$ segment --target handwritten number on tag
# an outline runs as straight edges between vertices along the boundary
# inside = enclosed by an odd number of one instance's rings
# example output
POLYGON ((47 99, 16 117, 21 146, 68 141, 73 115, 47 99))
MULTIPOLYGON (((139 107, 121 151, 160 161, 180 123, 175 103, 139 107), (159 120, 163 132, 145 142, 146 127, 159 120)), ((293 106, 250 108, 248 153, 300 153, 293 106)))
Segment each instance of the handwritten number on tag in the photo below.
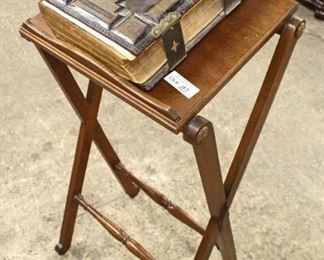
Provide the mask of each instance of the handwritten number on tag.
POLYGON ((173 71, 164 78, 167 82, 182 94, 189 99, 190 99, 200 91, 199 89, 186 79, 178 73, 175 71, 173 71))

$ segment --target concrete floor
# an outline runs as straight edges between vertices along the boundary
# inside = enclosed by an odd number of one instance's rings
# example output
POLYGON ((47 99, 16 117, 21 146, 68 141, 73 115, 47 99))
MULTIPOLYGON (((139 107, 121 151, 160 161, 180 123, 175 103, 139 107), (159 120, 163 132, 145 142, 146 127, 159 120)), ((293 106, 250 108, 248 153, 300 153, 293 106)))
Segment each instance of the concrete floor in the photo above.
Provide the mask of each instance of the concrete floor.
MULTIPOLYGON (((77 118, 54 81, 34 47, 19 36, 18 29, 23 20, 37 13, 37 1, 1 0, 1 7, 0 127, 0 259, 134 259, 134 257, 109 235, 89 216, 80 209, 73 244, 66 256, 59 257, 53 249, 58 238, 79 124, 77 118)), ((313 19, 311 11, 301 8, 298 15, 307 19, 308 25, 305 35, 300 41, 248 168, 231 211, 232 224, 239 259, 324 259, 324 138, 324 23, 313 19)), ((191 147, 183 142, 181 136, 176 137, 138 112, 105 92, 100 112, 100 120, 124 162, 131 170, 167 195, 190 212, 200 223, 206 223, 208 214, 191 147)), ((192 259, 201 237, 176 221, 141 193, 132 201, 125 195, 95 148, 91 156, 84 191, 85 197, 103 212, 115 220, 159 259, 192 259)), ((214 123, 218 140, 223 171, 227 170, 269 60, 275 46, 275 38, 255 57, 201 113, 214 123)), ((219 253, 214 249, 213 259, 219 259, 219 253)), ((77 74, 78 80, 85 86, 85 80, 77 74)))

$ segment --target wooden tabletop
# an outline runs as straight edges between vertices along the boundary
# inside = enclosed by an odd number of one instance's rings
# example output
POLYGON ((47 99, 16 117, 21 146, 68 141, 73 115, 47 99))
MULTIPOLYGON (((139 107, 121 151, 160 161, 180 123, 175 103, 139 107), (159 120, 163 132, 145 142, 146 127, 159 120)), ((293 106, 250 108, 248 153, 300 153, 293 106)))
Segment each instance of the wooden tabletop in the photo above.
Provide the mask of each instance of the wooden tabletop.
POLYGON ((79 49, 57 39, 46 25, 41 14, 25 22, 20 31, 23 37, 31 41, 39 47, 50 53, 65 63, 77 70, 109 91, 173 132, 178 133, 187 122, 198 113, 249 60, 274 34, 279 32, 282 26, 296 11, 298 6, 294 0, 243 0, 242 4, 210 33, 190 52, 188 56, 175 70, 199 88, 200 92, 189 100, 163 80, 161 81, 149 92, 142 91, 131 83, 104 69, 102 65, 79 49))

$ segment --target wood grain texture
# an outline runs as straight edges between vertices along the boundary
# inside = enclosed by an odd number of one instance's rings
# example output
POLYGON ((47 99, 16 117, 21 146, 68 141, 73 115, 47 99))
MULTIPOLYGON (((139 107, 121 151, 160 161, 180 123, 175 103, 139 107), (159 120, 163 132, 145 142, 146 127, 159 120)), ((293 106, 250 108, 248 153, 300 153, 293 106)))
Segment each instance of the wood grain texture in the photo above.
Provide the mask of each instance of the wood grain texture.
POLYGON ((85 176, 88 161, 92 142, 92 137, 95 130, 93 124, 90 122, 96 119, 102 94, 102 89, 93 85, 90 81, 89 85, 86 99, 89 103, 89 107, 86 118, 81 124, 75 155, 70 182, 66 203, 63 221, 61 229, 60 242, 55 246, 56 251, 60 254, 64 254, 69 248, 71 244, 78 207, 77 203, 73 199, 75 193, 81 193, 85 176))
POLYGON ((293 17, 284 27, 281 33, 281 35, 271 62, 266 75, 262 86, 252 112, 240 143, 233 160, 226 179, 225 184, 226 195, 228 200, 228 205, 230 205, 233 200, 251 156, 269 112, 291 57, 298 39, 305 28, 305 22, 301 19, 293 17))
POLYGON ((119 174, 124 174, 155 202, 159 205, 164 208, 173 216, 180 221, 193 229, 199 233, 203 235, 206 230, 197 222, 186 212, 182 208, 175 204, 171 201, 164 195, 155 189, 140 180, 128 171, 125 168, 120 162, 116 166, 116 170, 122 172, 119 174))
POLYGON ((215 135, 212 123, 200 116, 195 116, 188 124, 184 130, 183 133, 184 140, 192 144, 198 167, 206 198, 207 203, 211 217, 208 225, 195 257, 198 260, 208 260, 216 242, 218 245, 224 260, 235 260, 236 256, 234 242, 232 232, 230 228, 229 219, 228 208, 218 155, 215 135))
POLYGON ((78 204, 82 206, 106 228, 113 236, 124 244, 133 254, 142 259, 149 259, 153 258, 142 246, 132 239, 120 228, 85 201, 81 195, 83 181, 92 139, 97 144, 107 162, 111 167, 127 193, 133 198, 140 188, 157 203, 166 208, 173 216, 204 235, 194 259, 202 260, 208 259, 216 242, 224 260, 236 260, 235 247, 229 217, 229 209, 241 180, 284 74, 296 43, 305 28, 305 22, 292 16, 298 5, 289 0, 279 2, 272 0, 266 1, 246 0, 242 6, 200 44, 178 68, 179 72, 201 88, 200 93, 188 101, 164 82, 160 82, 153 91, 146 93, 108 71, 103 70, 99 63, 83 53, 55 39, 44 23, 41 16, 27 22, 21 27, 21 34, 36 44, 59 84, 82 121, 61 233, 60 242, 56 249, 60 254, 64 254, 70 247, 78 204), (122 165, 110 144, 96 118, 98 111, 102 90, 102 86, 177 134, 182 130, 184 139, 192 145, 195 155, 211 218, 206 231, 180 208, 168 200, 164 195, 145 184, 127 171, 122 165), (275 33, 281 33, 279 42, 255 105, 226 180, 223 182, 214 132, 211 122, 202 117, 196 115, 201 108, 206 105, 233 76, 263 45, 275 33), (86 99, 68 70, 67 64, 78 70, 91 80, 86 99))
MULTIPOLYGON (((42 56, 60 87, 74 109, 79 118, 83 122, 88 122, 87 125, 90 125, 92 132, 91 137, 94 142, 106 161, 125 191, 130 197, 134 197, 138 193, 139 189, 130 181, 125 178, 125 176, 119 176, 115 171, 114 173, 113 165, 120 162, 120 160, 117 155, 105 134, 101 126, 96 118, 90 118, 91 123, 86 121, 89 119, 88 114, 90 110, 90 106, 88 101, 84 97, 82 92, 76 82, 68 67, 53 56, 46 52, 41 49, 39 49, 42 56)), ((102 88, 90 81, 91 83, 90 87, 102 90, 102 88)))
POLYGON ((297 3, 292 0, 279 1, 275 0, 260 1, 256 0, 245 0, 240 7, 227 17, 221 24, 205 37, 201 43, 191 51, 186 59, 175 69, 182 75, 201 89, 196 96, 189 100, 184 97, 163 80, 150 92, 144 92, 132 84, 110 72, 103 69, 100 63, 79 50, 75 50, 65 43, 59 41, 55 38, 41 18, 32 19, 22 25, 21 32, 22 36, 43 48, 58 58, 79 71, 101 86, 105 88, 131 105, 175 133, 179 133, 185 124, 198 113, 249 60, 275 33, 279 33, 284 23, 288 21, 298 7, 297 3))
POLYGON ((81 206, 101 224, 112 236, 123 244, 124 244, 127 249, 141 260, 154 260, 153 256, 136 241, 129 236, 125 231, 113 222, 108 218, 99 212, 83 198, 81 194, 74 196, 74 200, 81 206))

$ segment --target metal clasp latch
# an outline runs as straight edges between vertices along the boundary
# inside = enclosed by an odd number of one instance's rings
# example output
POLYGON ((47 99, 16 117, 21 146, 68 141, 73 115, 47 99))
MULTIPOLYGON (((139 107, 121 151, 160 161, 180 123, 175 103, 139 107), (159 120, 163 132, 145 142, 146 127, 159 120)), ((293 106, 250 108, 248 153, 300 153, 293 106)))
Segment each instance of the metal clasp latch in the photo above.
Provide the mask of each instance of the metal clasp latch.
POLYGON ((184 41, 183 35, 181 27, 180 22, 181 15, 177 12, 171 12, 164 18, 163 18, 159 24, 153 28, 151 34, 156 38, 162 38, 163 43, 165 52, 167 57, 167 61, 169 66, 169 70, 171 70, 181 62, 187 55, 186 47, 184 41))

